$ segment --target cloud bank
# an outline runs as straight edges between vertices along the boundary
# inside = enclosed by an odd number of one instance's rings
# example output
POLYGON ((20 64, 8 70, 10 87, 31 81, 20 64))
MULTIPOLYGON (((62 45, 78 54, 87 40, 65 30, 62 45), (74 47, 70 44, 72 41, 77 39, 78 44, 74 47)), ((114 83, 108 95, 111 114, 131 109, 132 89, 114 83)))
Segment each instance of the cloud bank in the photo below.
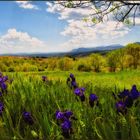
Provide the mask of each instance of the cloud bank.
POLYGON ((0 54, 5 53, 16 53, 23 52, 27 53, 38 52, 42 52, 46 51, 46 52, 50 51, 48 45, 44 42, 35 37, 33 37, 27 33, 25 32, 18 31, 14 28, 10 29, 8 29, 7 33, 1 36, 0 37, 0 54))

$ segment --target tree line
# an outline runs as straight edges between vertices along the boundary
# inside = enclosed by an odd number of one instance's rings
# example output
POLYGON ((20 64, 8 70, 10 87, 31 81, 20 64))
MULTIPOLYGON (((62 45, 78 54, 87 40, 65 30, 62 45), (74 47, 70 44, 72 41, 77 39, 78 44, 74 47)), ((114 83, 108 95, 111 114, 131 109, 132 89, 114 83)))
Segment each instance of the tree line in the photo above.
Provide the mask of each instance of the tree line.
POLYGON ((131 43, 120 49, 115 50, 111 51, 104 55, 102 55, 98 53, 93 53, 87 56, 83 57, 77 57, 73 58, 69 57, 55 57, 45 58, 25 57, 18 57, 6 56, 0 57, 0 71, 7 72, 18 72, 23 71, 21 72, 38 71, 45 71, 49 70, 50 71, 55 70, 68 71, 72 70, 79 71, 85 71, 90 72, 88 71, 101 72, 110 72, 121 71, 127 69, 139 69, 140 67, 140 43, 131 43))

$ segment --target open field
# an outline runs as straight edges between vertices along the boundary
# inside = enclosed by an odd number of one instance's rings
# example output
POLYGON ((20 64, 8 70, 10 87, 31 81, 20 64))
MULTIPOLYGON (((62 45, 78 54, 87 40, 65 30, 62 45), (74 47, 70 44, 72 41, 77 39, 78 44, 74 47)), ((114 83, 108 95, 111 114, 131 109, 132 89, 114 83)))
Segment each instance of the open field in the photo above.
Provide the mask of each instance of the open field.
POLYGON ((83 102, 80 101, 66 83, 66 80, 70 73, 70 72, 55 71, 51 72, 44 72, 36 73, 38 72, 18 73, 4 73, 4 75, 8 75, 10 79, 14 78, 12 84, 8 84, 8 93, 4 93, 0 98, 4 105, 4 109, 2 113, 2 117, 0 119, 0 139, 7 139, 11 138, 16 139, 41 139, 45 140, 49 139, 53 140, 58 139, 64 139, 61 133, 61 129, 58 125, 55 117, 55 113, 58 109, 62 111, 67 110, 71 110, 74 116, 78 120, 72 120, 73 135, 72 133, 69 139, 111 139, 120 139, 124 140, 129 139, 140 139, 140 116, 139 109, 140 105, 139 102, 127 110, 127 114, 123 115, 116 112, 115 103, 120 99, 115 100, 112 95, 113 91, 116 95, 125 88, 131 89, 133 84, 137 85, 138 90, 140 91, 140 71, 126 71, 115 73, 99 73, 99 74, 91 72, 72 72, 75 76, 79 87, 84 87, 86 100, 83 102), (94 93, 98 96, 99 100, 99 105, 91 108, 88 101, 90 93, 94 93), (22 114, 24 110, 31 112, 33 119, 34 123, 30 125, 23 120, 22 114), (42 81, 42 75, 46 75, 50 81, 47 83, 42 81))

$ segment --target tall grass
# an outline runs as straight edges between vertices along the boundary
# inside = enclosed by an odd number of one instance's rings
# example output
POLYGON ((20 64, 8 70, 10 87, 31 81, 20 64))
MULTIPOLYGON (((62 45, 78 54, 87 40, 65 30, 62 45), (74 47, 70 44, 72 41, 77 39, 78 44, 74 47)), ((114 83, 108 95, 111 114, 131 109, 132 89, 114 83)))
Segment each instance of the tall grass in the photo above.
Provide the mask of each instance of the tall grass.
POLYGON ((66 79, 69 75, 70 72, 64 72, 58 71, 56 72, 32 73, 4 73, 10 77, 8 78, 13 78, 14 80, 12 84, 8 86, 8 94, 3 95, 0 100, 4 102, 4 111, 2 116, 0 119, 0 139, 22 139, 29 140, 36 139, 49 140, 64 139, 61 133, 60 127, 56 124, 55 113, 57 109, 63 110, 67 109, 73 111, 74 115, 78 120, 73 122, 72 126, 75 133, 71 135, 71 139, 83 140, 96 139, 102 139, 123 140, 134 139, 132 140, 140 139, 140 114, 139 112, 140 104, 129 109, 126 116, 120 115, 116 113, 115 102, 114 98, 112 96, 112 92, 118 94, 124 87, 130 89, 133 84, 136 84, 140 91, 140 71, 127 71, 116 73, 102 73, 98 74, 90 72, 73 72, 79 85, 86 88, 85 95, 87 100, 83 103, 77 101, 73 92, 66 84, 66 79), (24 109, 32 113, 35 123, 31 126, 25 123, 22 117, 22 112, 24 109), (88 99, 90 93, 96 93, 99 98, 100 103, 98 107, 96 106, 92 108, 89 106, 88 99), (48 84, 44 83, 41 79, 41 75, 47 75, 50 81, 48 84))

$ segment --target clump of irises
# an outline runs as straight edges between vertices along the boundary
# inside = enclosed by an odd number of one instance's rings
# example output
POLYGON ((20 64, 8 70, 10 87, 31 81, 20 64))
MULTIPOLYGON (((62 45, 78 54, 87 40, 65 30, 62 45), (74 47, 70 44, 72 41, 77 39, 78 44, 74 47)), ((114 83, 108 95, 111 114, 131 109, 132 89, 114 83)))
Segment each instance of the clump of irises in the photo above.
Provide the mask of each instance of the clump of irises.
POLYGON ((73 116, 73 112, 68 110, 64 111, 64 112, 57 110, 55 114, 57 122, 57 124, 61 127, 62 133, 62 134, 65 138, 69 138, 71 136, 69 135, 73 133, 72 124, 72 119, 76 120, 77 119, 73 116))
POLYGON ((8 76, 3 76, 3 75, 0 71, 0 95, 2 95, 2 93, 6 92, 7 94, 7 86, 6 82, 8 81, 8 76))
POLYGON ((2 116, 2 113, 4 109, 4 105, 1 101, 0 104, 0 116, 2 116))
POLYGON ((91 107, 95 107, 93 106, 96 105, 98 106, 99 102, 98 100, 98 96, 95 94, 90 94, 89 97, 89 103, 91 107))
MULTIPOLYGON (((137 89, 136 85, 133 85, 130 91, 128 89, 124 89, 123 91, 118 94, 118 98, 120 99, 116 104, 116 108, 118 113, 126 114, 127 112, 127 108, 131 108, 136 100, 140 97, 140 93, 137 89)), ((115 98, 117 99, 116 96, 115 98)))
POLYGON ((42 81, 44 82, 48 82, 48 77, 46 76, 42 76, 42 81))
POLYGON ((30 112, 24 111, 22 114, 22 116, 24 120, 27 124, 32 125, 34 124, 34 121, 32 116, 30 112))
POLYGON ((71 73, 67 79, 67 86, 68 84, 70 88, 73 89, 77 88, 78 86, 76 82, 76 80, 75 76, 71 73))
POLYGON ((79 96, 79 97, 82 102, 85 101, 85 97, 84 92, 85 92, 85 88, 81 87, 82 88, 76 88, 74 91, 75 95, 79 96))

